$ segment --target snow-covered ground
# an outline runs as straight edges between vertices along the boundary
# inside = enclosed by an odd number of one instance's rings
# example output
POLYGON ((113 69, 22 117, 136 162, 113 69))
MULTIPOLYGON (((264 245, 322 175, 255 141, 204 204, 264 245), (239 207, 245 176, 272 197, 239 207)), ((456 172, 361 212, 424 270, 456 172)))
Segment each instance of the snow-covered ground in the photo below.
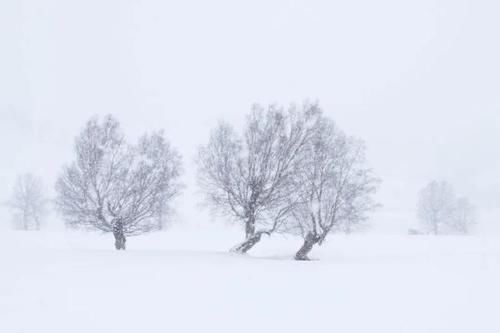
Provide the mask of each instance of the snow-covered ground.
POLYGON ((175 229, 129 239, 127 252, 114 251, 112 236, 91 233, 59 232, 19 232, 0 230, 0 332, 98 333, 161 332, 395 332, 454 332, 500 332, 500 238, 474 237, 383 236, 363 235, 332 237, 326 245, 313 251, 312 256, 321 260, 299 263, 289 259, 301 243, 298 239, 276 237, 265 239, 247 256, 230 255, 226 250, 242 237, 234 231, 175 229))

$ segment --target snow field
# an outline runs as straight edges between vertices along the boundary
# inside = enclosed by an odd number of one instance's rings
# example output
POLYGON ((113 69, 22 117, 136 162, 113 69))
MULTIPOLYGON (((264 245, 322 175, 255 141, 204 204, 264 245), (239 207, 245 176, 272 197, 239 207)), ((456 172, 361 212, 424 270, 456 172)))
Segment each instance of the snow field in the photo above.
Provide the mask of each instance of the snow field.
POLYGON ((312 256, 318 261, 296 262, 290 259, 300 244, 300 239, 275 237, 265 239, 247 256, 232 255, 226 251, 243 236, 237 232, 205 229, 193 230, 175 228, 164 232, 129 238, 127 251, 114 251, 112 236, 92 233, 0 231, 0 332, 93 332, 385 332, 500 332, 498 312, 500 300, 500 238, 478 237, 376 236, 372 235, 334 236, 321 248, 313 249, 312 256))

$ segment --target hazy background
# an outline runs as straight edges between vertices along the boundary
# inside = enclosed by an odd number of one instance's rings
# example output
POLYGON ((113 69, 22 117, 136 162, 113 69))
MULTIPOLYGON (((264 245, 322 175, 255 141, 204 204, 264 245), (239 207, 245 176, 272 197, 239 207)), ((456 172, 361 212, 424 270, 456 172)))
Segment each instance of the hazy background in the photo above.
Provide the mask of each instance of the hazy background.
MULTIPOLYGON (((222 118, 240 125, 252 103, 300 103, 306 98, 319 101, 322 107, 346 131, 367 140, 369 162, 384 181, 377 197, 383 207, 373 216, 375 232, 404 232, 414 221, 418 190, 434 178, 447 180, 454 184, 458 194, 469 196, 479 209, 481 233, 500 232, 500 42, 500 4, 494 0, 344 1, 193 1, 88 0, 84 1, 26 0, 1 0, 0 5, 0 202, 7 200, 17 173, 31 172, 42 176, 50 191, 61 166, 72 158, 73 139, 91 115, 112 113, 119 118, 129 138, 134 139, 146 130, 164 129, 172 142, 183 154, 186 167, 185 180, 188 187, 178 210, 177 221, 187 223, 209 223, 209 214, 197 207, 193 162, 197 146, 206 141, 210 129, 222 118)), ((0 208, 0 228, 10 224, 9 213, 0 208)))

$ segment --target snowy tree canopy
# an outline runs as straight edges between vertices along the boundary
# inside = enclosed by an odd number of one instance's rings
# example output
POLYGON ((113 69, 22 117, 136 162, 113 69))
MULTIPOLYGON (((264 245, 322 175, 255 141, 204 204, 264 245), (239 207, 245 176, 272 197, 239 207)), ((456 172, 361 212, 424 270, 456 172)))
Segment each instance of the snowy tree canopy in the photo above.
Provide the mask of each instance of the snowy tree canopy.
POLYGON ((159 228, 158 219, 181 189, 179 178, 181 170, 181 157, 170 145, 161 132, 142 136, 138 143, 133 145, 127 143, 117 120, 110 115, 101 122, 96 118, 91 119, 77 138, 75 144, 75 161, 64 169, 56 183, 57 196, 56 204, 69 226, 89 228, 93 228, 106 232, 114 232, 117 249, 125 249, 125 235, 136 235, 159 228))
POLYGON ((295 204, 292 212, 292 216, 289 227, 304 238, 304 244, 295 256, 297 260, 306 260, 308 253, 316 243, 321 244, 330 232, 337 230, 351 231, 367 219, 367 213, 376 207, 371 195, 376 191, 379 180, 373 176, 371 169, 366 166, 364 144, 361 140, 347 136, 335 125, 333 121, 323 116, 317 119, 314 127, 313 136, 309 139, 299 168, 294 179, 295 204))
POLYGON ((208 143, 200 148, 198 162, 198 180, 209 204, 216 209, 232 216, 245 226, 245 241, 233 249, 238 252, 246 252, 260 240, 262 234, 269 234, 280 229, 290 208, 290 199, 293 189, 291 185, 308 138, 312 135, 311 127, 315 119, 321 112, 316 104, 304 104, 301 110, 294 106, 286 110, 275 106, 264 107, 256 105, 248 116, 243 134, 238 134, 231 125, 222 123, 213 131, 208 143))
POLYGON ((199 154, 199 181, 209 203, 216 209, 234 217, 245 226, 246 239, 233 250, 245 253, 260 240, 262 234, 277 232, 298 233, 305 237, 313 233, 314 244, 321 243, 329 232, 339 229, 350 230, 366 219, 366 213, 375 206, 370 197, 376 188, 377 181, 365 165, 364 144, 359 140, 348 137, 342 132, 325 116, 317 105, 305 103, 300 110, 293 106, 286 110, 272 106, 265 109, 259 106, 255 107, 248 117, 244 133, 240 136, 229 124, 220 124, 213 132, 207 145, 202 147, 199 154))

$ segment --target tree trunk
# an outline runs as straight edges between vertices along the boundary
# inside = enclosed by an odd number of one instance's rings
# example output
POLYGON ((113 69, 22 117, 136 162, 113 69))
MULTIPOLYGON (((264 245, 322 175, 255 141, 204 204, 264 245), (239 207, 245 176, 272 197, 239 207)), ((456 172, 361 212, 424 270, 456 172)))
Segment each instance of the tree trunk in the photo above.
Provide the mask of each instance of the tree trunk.
POLYGON ((245 241, 233 247, 230 252, 233 252, 243 254, 247 253, 251 248, 261 240, 262 232, 255 232, 255 224, 256 218, 251 212, 246 215, 249 216, 248 219, 245 223, 245 241))
POLYGON ((255 234, 255 217, 251 216, 246 222, 245 225, 245 229, 246 239, 252 238, 255 234))
POLYGON ((251 248, 261 240, 262 232, 257 232, 259 233, 254 233, 252 236, 248 237, 241 243, 232 248, 231 251, 232 252, 243 254, 247 253, 251 248))
POLYGON ((123 224, 119 219, 113 226, 113 233, 115 240, 115 246, 116 250, 125 250, 126 248, 126 239, 123 228, 123 224))
POLYGON ((308 257, 309 252, 310 252, 315 244, 319 241, 320 237, 319 237, 311 232, 309 232, 306 236, 304 240, 304 242, 302 246, 298 251, 295 256, 295 260, 305 261, 310 260, 308 257))

